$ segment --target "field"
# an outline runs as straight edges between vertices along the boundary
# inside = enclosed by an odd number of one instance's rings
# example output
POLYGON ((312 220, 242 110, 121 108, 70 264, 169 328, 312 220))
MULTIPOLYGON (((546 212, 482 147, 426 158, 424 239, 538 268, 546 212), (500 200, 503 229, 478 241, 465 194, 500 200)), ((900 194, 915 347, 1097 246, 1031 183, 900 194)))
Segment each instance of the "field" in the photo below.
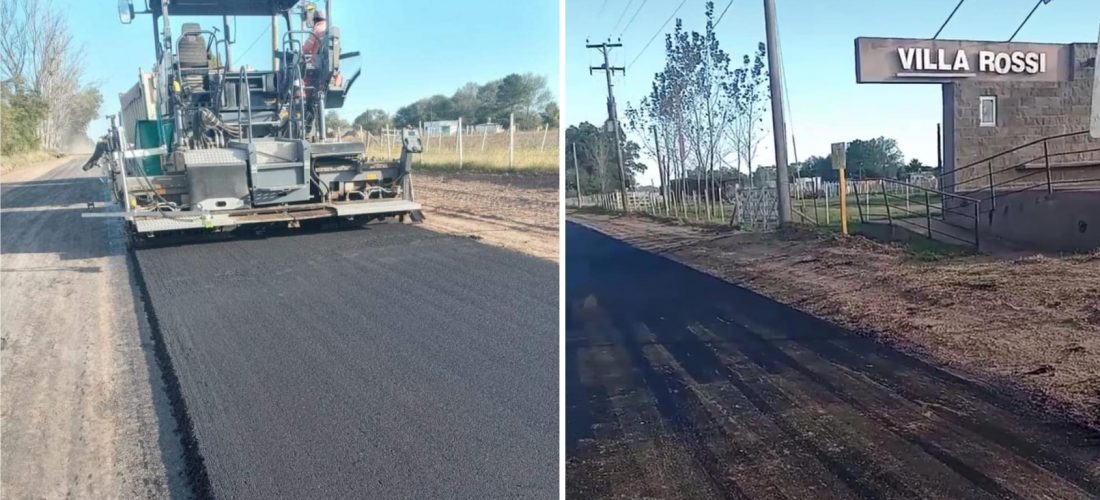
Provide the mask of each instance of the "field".
MULTIPOLYGON (((470 134, 462 137, 462 151, 459 155, 459 136, 433 136, 424 138, 424 152, 415 157, 414 168, 419 168, 442 171, 465 170, 487 172, 530 172, 557 173, 559 166, 559 136, 557 128, 546 131, 516 131, 511 166, 509 162, 509 135, 506 131, 495 134, 470 134)), ((375 158, 393 158, 400 154, 400 144, 391 136, 372 135, 368 147, 367 156, 375 158)))

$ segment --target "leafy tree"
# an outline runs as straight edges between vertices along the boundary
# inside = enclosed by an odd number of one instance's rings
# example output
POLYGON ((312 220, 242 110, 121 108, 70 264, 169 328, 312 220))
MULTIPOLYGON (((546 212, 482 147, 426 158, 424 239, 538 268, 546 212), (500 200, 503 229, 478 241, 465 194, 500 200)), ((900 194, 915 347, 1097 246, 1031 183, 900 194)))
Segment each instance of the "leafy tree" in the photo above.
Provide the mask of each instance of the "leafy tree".
POLYGON ((831 155, 823 157, 819 156, 811 156, 803 161, 802 165, 799 170, 800 177, 819 177, 824 180, 829 181, 834 181, 838 180, 838 175, 837 171, 833 169, 831 155))
POLYGON ((755 55, 751 58, 747 55, 743 56, 741 67, 735 70, 734 94, 737 117, 731 131, 736 146, 739 164, 743 160, 752 179, 752 165, 761 143, 766 136, 764 125, 764 119, 769 101, 767 76, 765 72, 766 46, 761 41, 758 45, 755 55))
POLYGON ((517 127, 530 130, 552 120, 557 127, 557 107, 545 77, 532 74, 510 74, 504 78, 480 85, 470 82, 461 87, 450 97, 438 95, 423 99, 400 108, 392 117, 396 126, 418 126, 420 122, 435 120, 455 120, 461 117, 468 124, 492 122, 508 125, 511 113, 515 113, 517 127))
POLYGON ((345 120, 339 117, 339 115, 334 111, 328 111, 325 116, 325 127, 328 134, 337 137, 341 137, 349 128, 349 123, 345 120))
POLYGON ((0 98, 0 151, 4 154, 13 154, 36 150, 41 147, 41 140, 38 131, 40 123, 46 118, 48 111, 48 104, 41 96, 27 88, 19 82, 7 81, 1 86, 2 94, 0 98))
POLYGON ((560 112, 557 102, 551 102, 546 105, 541 115, 542 119, 547 126, 551 128, 556 128, 559 126, 560 112))
MULTIPOLYGON (((873 178, 877 177, 898 178, 909 172, 930 170, 914 158, 904 167, 902 161, 903 156, 894 139, 880 137, 868 140, 853 140, 847 144, 847 175, 852 178, 873 178)), ((811 156, 803 162, 799 170, 800 175, 804 177, 819 177, 827 181, 838 181, 838 173, 833 169, 831 155, 823 157, 811 156)))
MULTIPOLYGON (((575 143, 577 162, 580 167, 580 174, 583 193, 589 194, 597 192, 604 193, 618 191, 620 184, 620 176, 615 149, 615 133, 587 122, 566 128, 566 144, 570 149, 575 143)), ((640 162, 640 146, 624 138, 622 143, 624 168, 627 174, 627 187, 636 185, 636 176, 646 170, 646 166, 640 162)), ((566 154, 566 179, 567 190, 576 190, 576 165, 573 160, 572 148, 566 154)))
POLYGON ((847 152, 847 169, 853 178, 874 178, 879 177, 896 178, 902 170, 903 162, 903 156, 895 139, 879 137, 868 140, 855 140, 848 143, 847 152))
POLYGON ((353 119, 353 125, 357 127, 361 127, 364 131, 377 134, 381 132, 384 128, 393 128, 393 121, 389 115, 384 110, 378 109, 368 109, 353 119))

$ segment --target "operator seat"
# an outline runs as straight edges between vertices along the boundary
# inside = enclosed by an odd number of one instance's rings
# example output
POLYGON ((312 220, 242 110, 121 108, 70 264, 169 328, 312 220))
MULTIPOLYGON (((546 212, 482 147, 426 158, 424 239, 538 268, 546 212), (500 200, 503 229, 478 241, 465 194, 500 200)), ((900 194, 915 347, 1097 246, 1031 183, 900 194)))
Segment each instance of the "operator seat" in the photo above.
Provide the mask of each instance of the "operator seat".
POLYGON ((182 25, 181 34, 178 44, 178 52, 180 67, 183 73, 183 82, 193 90, 203 90, 204 84, 203 80, 209 66, 206 42, 198 23, 186 23, 182 25))
POLYGON ((182 27, 182 34, 178 44, 179 61, 182 68, 204 68, 208 67, 208 54, 205 40, 201 32, 201 26, 197 23, 185 23, 182 27))

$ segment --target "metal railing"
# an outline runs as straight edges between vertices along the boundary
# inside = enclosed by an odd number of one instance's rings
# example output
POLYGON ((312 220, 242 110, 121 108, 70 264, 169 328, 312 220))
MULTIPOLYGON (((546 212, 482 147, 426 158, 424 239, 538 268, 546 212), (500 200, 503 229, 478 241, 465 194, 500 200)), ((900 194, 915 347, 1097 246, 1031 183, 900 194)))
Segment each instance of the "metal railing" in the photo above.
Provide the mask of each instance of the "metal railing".
MULTIPOLYGON (((980 201, 974 198, 889 179, 880 179, 880 191, 877 195, 881 196, 887 222, 892 227, 904 227, 911 230, 919 228, 928 239, 935 239, 939 236, 971 246, 977 251, 981 248, 980 213, 980 201), (969 232, 946 230, 933 223, 934 218, 969 232), (905 197, 897 195, 897 190, 886 189, 888 185, 903 186, 907 188, 905 197), (948 222, 949 214, 953 220, 969 221, 963 224, 948 222), (915 200, 907 194, 914 189, 918 194, 915 200)), ((861 209, 860 210, 861 221, 867 222, 861 209)), ((876 196, 875 193, 866 193, 866 196, 876 196)), ((857 206, 859 196, 857 191, 857 206)))
MULTIPOLYGON (((995 210, 997 197, 1043 188, 1052 194, 1056 186, 1060 186, 1100 182, 1100 174, 1092 178, 1083 178, 1054 180, 1052 172, 1054 168, 1062 168, 1052 166, 1051 159, 1074 155, 1084 155, 1092 153, 1100 153, 1100 147, 1085 147, 1081 149, 1059 150, 1052 151, 1052 144, 1062 140, 1087 136, 1088 130, 1050 136, 1023 144, 996 154, 941 173, 937 176, 945 189, 954 192, 971 192, 972 196, 982 202, 988 201, 988 211, 995 210), (1034 156, 1028 156, 1022 161, 1009 161, 1007 166, 994 167, 994 163, 1003 159, 1008 160, 1035 149, 1034 156), (954 179, 961 172, 977 172, 984 165, 985 171, 961 181, 954 179), (1041 180, 1034 182, 1030 181, 1040 175, 1044 175, 1041 180), (1005 172, 1018 172, 1013 176, 1005 176, 1005 172), (950 182, 945 182, 947 175, 951 175, 950 182), (1028 165, 1041 165, 1041 167, 1032 167, 1028 165)), ((1075 163, 1072 167, 1100 166, 1100 160, 1075 163)))

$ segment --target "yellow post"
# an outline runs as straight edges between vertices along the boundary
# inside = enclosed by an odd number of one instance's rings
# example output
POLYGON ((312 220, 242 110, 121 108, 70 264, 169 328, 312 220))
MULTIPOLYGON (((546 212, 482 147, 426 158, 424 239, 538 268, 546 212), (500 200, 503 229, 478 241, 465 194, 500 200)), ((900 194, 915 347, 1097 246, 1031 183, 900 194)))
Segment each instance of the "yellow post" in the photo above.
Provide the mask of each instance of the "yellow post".
POLYGON ((838 180, 840 209, 841 229, 843 235, 848 235, 848 229, 847 224, 848 220, 847 213, 847 186, 845 173, 846 165, 846 155, 847 145, 843 142, 831 144, 831 157, 833 169, 838 171, 838 180))
POLYGON ((838 170, 839 180, 839 199, 840 207, 841 229, 843 235, 848 235, 847 197, 847 190, 845 170, 843 168, 838 170))

